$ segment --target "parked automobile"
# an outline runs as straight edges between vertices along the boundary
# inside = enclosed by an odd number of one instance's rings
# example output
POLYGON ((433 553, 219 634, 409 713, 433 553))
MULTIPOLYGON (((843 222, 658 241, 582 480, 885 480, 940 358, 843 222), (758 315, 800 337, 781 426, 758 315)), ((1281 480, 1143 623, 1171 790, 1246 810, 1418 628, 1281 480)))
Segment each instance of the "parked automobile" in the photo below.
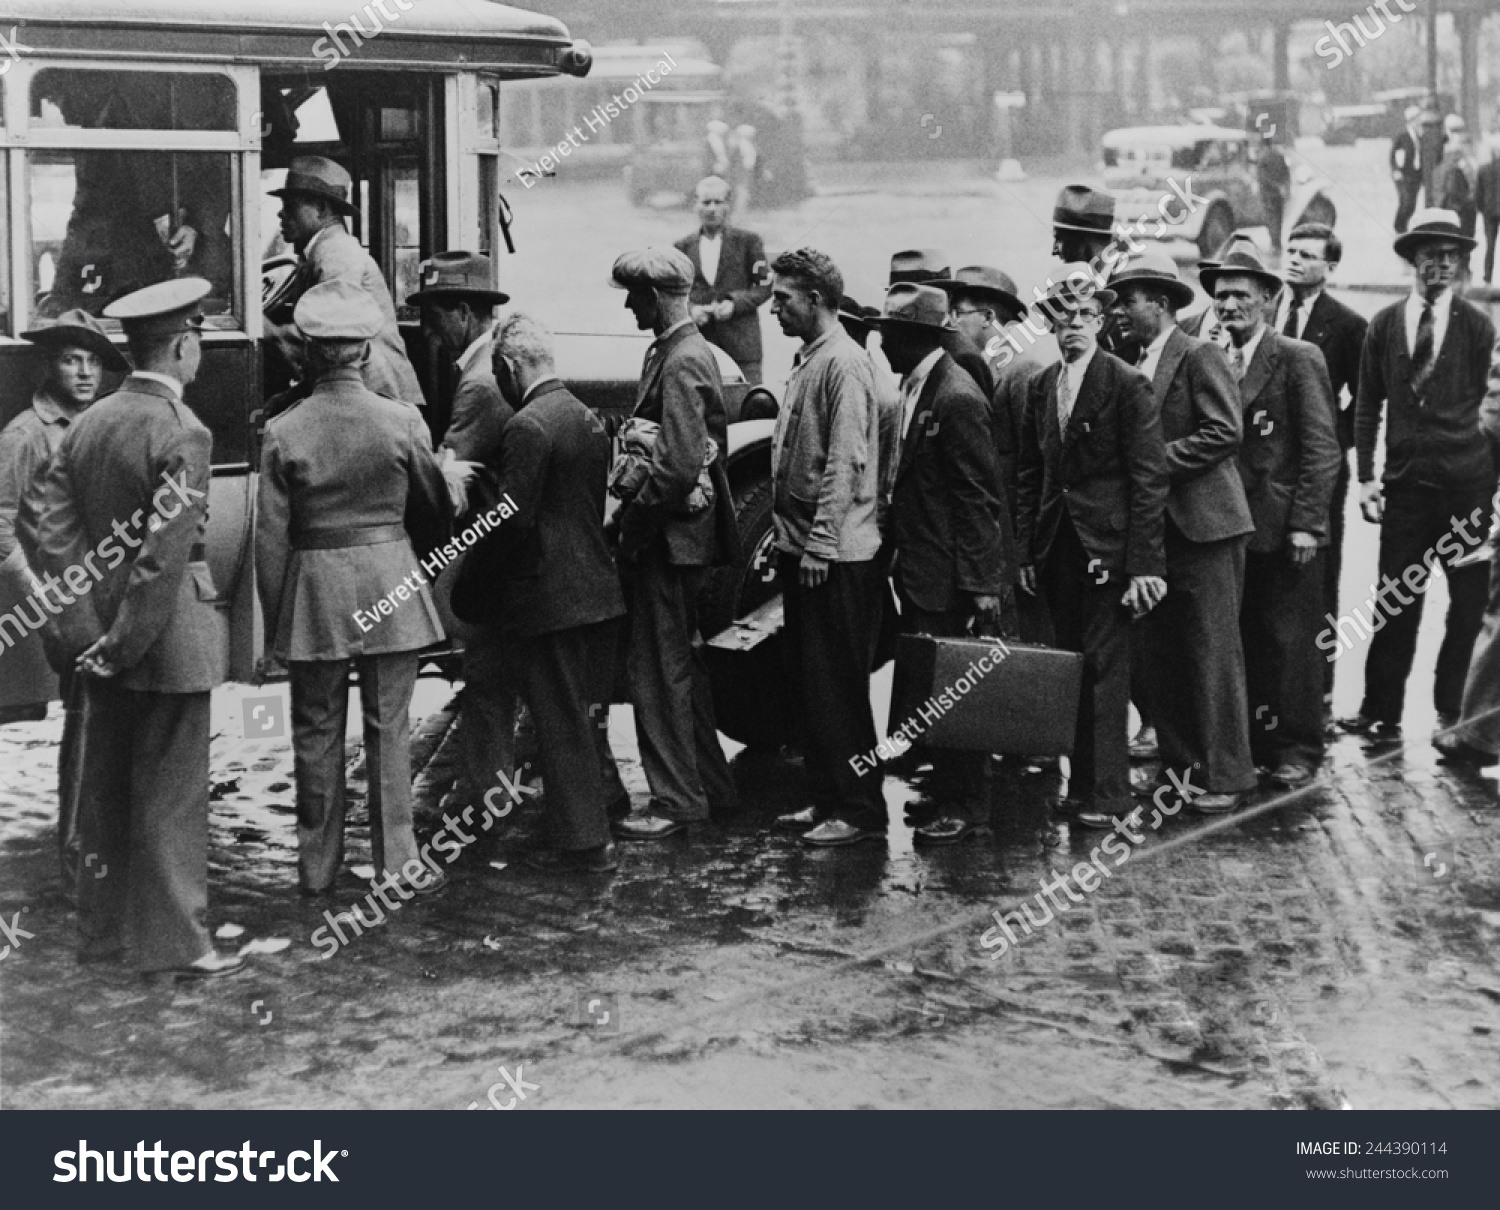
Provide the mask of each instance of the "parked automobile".
POLYGON ((1323 136, 1325 145, 1352 145, 1357 139, 1390 137, 1392 133, 1389 108, 1383 104, 1372 103, 1366 104, 1332 106, 1323 136))

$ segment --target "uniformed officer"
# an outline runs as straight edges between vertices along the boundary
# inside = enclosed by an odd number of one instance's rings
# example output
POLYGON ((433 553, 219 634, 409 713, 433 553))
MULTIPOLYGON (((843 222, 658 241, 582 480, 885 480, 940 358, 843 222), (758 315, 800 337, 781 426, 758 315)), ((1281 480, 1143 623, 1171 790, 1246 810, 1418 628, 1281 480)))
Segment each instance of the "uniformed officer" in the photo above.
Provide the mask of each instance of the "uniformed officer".
POLYGON ((306 344, 311 395, 269 422, 263 444, 256 539, 257 582, 272 656, 289 666, 298 824, 300 890, 308 896, 330 891, 342 864, 346 791, 344 742, 350 666, 357 665, 363 710, 372 856, 385 888, 437 889, 420 868, 412 825, 409 712, 421 649, 445 637, 404 523, 410 498, 413 524, 447 524, 453 515, 449 496, 421 414, 412 404, 376 395, 361 382, 361 366, 384 321, 380 307, 356 284, 337 280, 311 287, 298 302, 293 318, 306 344))
POLYGON ((240 956, 216 954, 206 928, 210 691, 223 680, 227 650, 225 622, 214 606, 215 590, 204 555, 212 435, 182 399, 200 366, 200 303, 211 287, 204 279, 185 278, 137 290, 109 305, 104 315, 122 321, 135 370, 116 393, 79 416, 48 466, 38 521, 38 555, 44 572, 62 576, 69 592, 57 591, 59 645, 86 679, 80 826, 84 865, 94 876, 80 878, 77 899, 84 962, 129 956, 139 970, 202 977, 227 974, 243 965, 240 956))
POLYGON ((22 333, 45 357, 45 376, 30 404, 0 432, 0 614, 20 604, 37 627, 18 641, 7 657, 5 678, 0 683, 0 722, 13 717, 45 717, 47 702, 60 695, 64 704, 64 726, 59 752, 59 853, 64 884, 71 893, 78 858, 76 754, 81 707, 81 683, 73 674, 72 665, 46 637, 48 615, 36 596, 35 509, 40 497, 40 477, 75 419, 96 400, 104 386, 106 372, 118 376, 131 368, 93 316, 81 310, 67 311, 49 326, 22 333))

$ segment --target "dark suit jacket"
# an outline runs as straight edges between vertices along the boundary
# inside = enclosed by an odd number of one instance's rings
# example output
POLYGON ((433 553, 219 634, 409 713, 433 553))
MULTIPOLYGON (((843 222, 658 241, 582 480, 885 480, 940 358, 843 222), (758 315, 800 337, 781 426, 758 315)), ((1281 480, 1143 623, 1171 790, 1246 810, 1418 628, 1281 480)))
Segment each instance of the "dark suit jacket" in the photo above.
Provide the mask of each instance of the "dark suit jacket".
POLYGON ((603 522, 606 484, 611 454, 610 443, 596 417, 558 381, 543 384, 507 425, 501 453, 500 491, 513 502, 517 511, 478 543, 469 555, 454 592, 454 607, 465 620, 495 625, 523 636, 534 636, 591 624, 623 615, 624 607, 618 576, 604 537, 603 522))
POLYGON ((1255 528, 1235 459, 1243 436, 1238 387, 1223 352, 1211 343, 1192 339, 1175 326, 1162 349, 1151 385, 1158 404, 1170 483, 1166 512, 1189 541, 1207 543, 1251 533, 1255 528))
POLYGON ((201 550, 206 530, 212 436, 206 426, 160 382, 131 375, 117 392, 86 410, 73 423, 46 470, 36 531, 40 570, 62 577, 69 568, 87 568, 98 582, 63 608, 55 620, 61 649, 70 660, 104 634, 107 655, 124 669, 113 681, 121 688, 168 693, 206 693, 222 682, 226 670, 227 622, 213 606, 217 594, 201 550), (126 529, 133 547, 114 531, 116 521, 126 529), (153 530, 147 521, 155 513, 164 522, 153 530))
POLYGON ((1390 164, 1392 172, 1397 173, 1408 180, 1420 180, 1421 173, 1416 164, 1418 149, 1416 143, 1408 129, 1403 128, 1393 140, 1390 155, 1390 164))
POLYGON ((991 396, 991 418, 1000 490, 1013 526, 1016 522, 1017 492, 1017 463, 1022 424, 1031 381, 1044 368, 1039 363, 1026 356, 1018 356, 993 371, 996 386, 991 396))
POLYGON ((1245 433, 1239 455, 1239 466, 1256 529, 1248 549, 1259 554, 1282 550, 1290 530, 1316 535, 1321 546, 1329 541, 1329 510, 1341 457, 1334 428, 1329 377, 1321 355, 1313 345, 1266 330, 1240 385, 1245 433))
POLYGON ((1449 322, 1422 400, 1418 401, 1411 388, 1413 367, 1405 333, 1405 298, 1382 309, 1370 322, 1362 352, 1355 425, 1358 478, 1363 483, 1374 478, 1374 453, 1384 404, 1389 404, 1386 428, 1386 456, 1382 479, 1387 485, 1448 487, 1455 489, 1492 487, 1496 471, 1488 439, 1479 430, 1479 408, 1485 397, 1496 329, 1486 312, 1459 298, 1452 300, 1449 322))
POLYGON ((696 232, 678 241, 675 246, 689 256, 694 266, 695 278, 690 297, 691 304, 702 305, 727 300, 734 302, 734 316, 728 321, 712 320, 700 329, 706 339, 723 349, 739 364, 762 361, 762 345, 758 310, 771 296, 771 275, 760 237, 752 232, 726 225, 722 232, 722 244, 715 282, 704 279, 699 252, 700 234, 696 232))
POLYGON ((718 367, 703 335, 689 322, 652 346, 644 366, 633 416, 654 421, 661 426, 648 477, 639 492, 622 506, 617 515, 622 557, 633 558, 661 533, 670 563, 681 566, 705 566, 734 560, 738 552, 733 504, 727 478, 727 422, 718 367), (717 442, 718 455, 713 466, 715 506, 692 518, 678 514, 698 480, 709 436, 717 442))
POLYGON ((1474 198, 1477 211, 1488 219, 1500 218, 1500 161, 1492 158, 1480 165, 1477 171, 1474 198))
POLYGON ((979 347, 962 332, 955 331, 944 334, 943 348, 974 381, 987 400, 992 396, 994 389, 994 379, 988 361, 979 347))
POLYGON ((1164 516, 1169 480, 1159 412, 1146 377, 1101 349, 1095 353, 1075 401, 1066 436, 1060 432, 1057 411, 1057 381, 1064 363, 1050 365, 1032 380, 1023 427, 1018 474, 1018 543, 1026 563, 1045 563, 1065 512, 1089 556, 1100 560, 1100 568, 1116 579, 1138 575, 1165 576, 1164 516))
POLYGON ((999 492, 988 403, 970 377, 944 352, 929 373, 901 446, 891 507, 891 521, 897 559, 895 575, 900 592, 921 609, 936 612, 965 608, 965 594, 997 596, 1017 578, 1010 523, 999 492))
POLYGON ((460 460, 474 461, 493 466, 498 459, 503 431, 514 411, 503 399, 493 372, 493 365, 488 349, 481 351, 461 374, 455 389, 450 412, 450 423, 442 441, 460 460))
POLYGON ((1340 449, 1346 451, 1354 444, 1354 405, 1358 395, 1360 358, 1368 322, 1351 308, 1331 297, 1325 288, 1319 295, 1308 317, 1301 339, 1318 347, 1323 354, 1331 385, 1340 449), (1347 390, 1347 404, 1341 403, 1344 390, 1347 390))

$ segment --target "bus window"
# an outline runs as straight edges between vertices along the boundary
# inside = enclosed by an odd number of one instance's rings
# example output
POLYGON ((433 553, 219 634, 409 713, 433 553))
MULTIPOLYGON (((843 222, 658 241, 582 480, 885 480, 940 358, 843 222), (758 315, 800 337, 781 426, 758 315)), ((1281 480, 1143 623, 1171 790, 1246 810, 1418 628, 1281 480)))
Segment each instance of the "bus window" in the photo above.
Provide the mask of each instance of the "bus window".
MULTIPOLYGON (((9 294, 10 284, 9 239, 0 239, 0 335, 13 335, 12 314, 9 294)), ((0 214, 9 214, 5 173, 0 171, 0 214)))
POLYGON ((108 303, 130 291, 175 277, 201 276, 214 287, 204 306, 208 315, 227 314, 232 310, 236 240, 230 153, 55 149, 30 151, 28 158, 31 252, 36 314, 47 319, 78 307, 98 316, 108 303))
POLYGON ((234 82, 218 74, 141 71, 103 71, 94 69, 48 68, 37 71, 31 86, 31 127, 42 129, 201 131, 233 131, 237 128, 234 82))
POLYGON ((395 272, 392 291, 400 318, 414 321, 419 318, 417 310, 405 305, 405 299, 420 289, 419 268, 421 258, 421 200, 418 168, 415 163, 399 163, 392 167, 392 219, 394 226, 392 242, 395 272))

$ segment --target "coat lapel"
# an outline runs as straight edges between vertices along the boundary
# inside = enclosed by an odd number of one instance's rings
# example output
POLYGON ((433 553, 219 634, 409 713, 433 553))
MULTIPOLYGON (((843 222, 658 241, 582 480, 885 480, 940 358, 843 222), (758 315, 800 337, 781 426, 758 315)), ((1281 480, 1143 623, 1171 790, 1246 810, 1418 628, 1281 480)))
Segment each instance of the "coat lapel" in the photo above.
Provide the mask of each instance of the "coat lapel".
POLYGON ((1271 378, 1278 355, 1277 345, 1280 338, 1275 332, 1267 329, 1262 336, 1254 357, 1240 385, 1242 405, 1247 410, 1271 378))
MULTIPOLYGON (((1067 428, 1063 438, 1064 454, 1089 427, 1103 400, 1101 385, 1102 374, 1106 373, 1100 359, 1107 355, 1102 349, 1096 351, 1083 377, 1078 394, 1078 398, 1074 400, 1067 428)), ((1057 395, 1055 385, 1052 394, 1052 408, 1055 418, 1057 407, 1057 395)), ((1066 373, 1066 365, 1064 364, 1059 374, 1066 373)))
POLYGON ((1181 363, 1192 346, 1190 337, 1179 328, 1175 327, 1166 342, 1160 355, 1152 382, 1153 394, 1159 405, 1165 400, 1168 391, 1181 363))
POLYGON ((642 404, 653 389, 660 376, 668 353, 689 331, 692 325, 686 325, 677 330, 665 343, 656 346, 654 359, 649 353, 644 367, 634 409, 638 413, 642 404))
POLYGON ((925 440, 927 433, 927 418, 933 410, 933 402, 950 358, 945 352, 933 366, 924 384, 911 420, 901 444, 901 452, 896 476, 898 481, 905 475, 914 460, 917 447, 925 440))

